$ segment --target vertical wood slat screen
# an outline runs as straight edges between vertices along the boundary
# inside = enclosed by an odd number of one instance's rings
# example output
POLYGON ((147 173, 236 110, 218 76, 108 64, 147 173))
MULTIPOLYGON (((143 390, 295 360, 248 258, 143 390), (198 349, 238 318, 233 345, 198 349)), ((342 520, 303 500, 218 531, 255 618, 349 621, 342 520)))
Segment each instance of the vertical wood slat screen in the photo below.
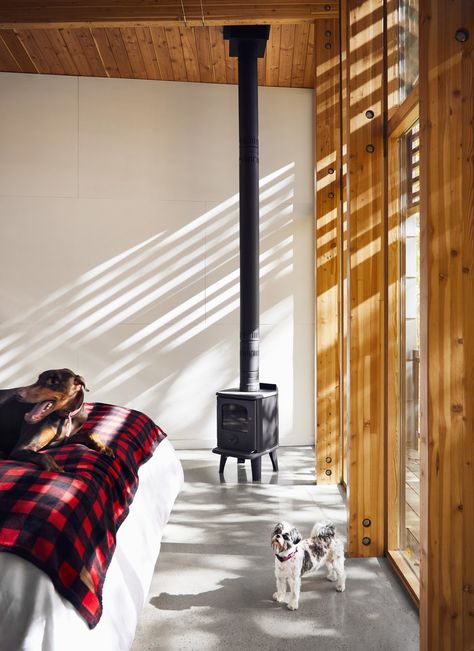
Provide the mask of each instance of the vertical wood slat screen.
POLYGON ((348 503, 349 518, 348 551, 351 556, 380 556, 384 554, 385 532, 385 444, 384 437, 385 399, 384 382, 385 308, 385 268, 384 194, 385 190, 383 125, 384 121, 384 25, 382 0, 347 0, 344 7, 347 12, 348 38, 347 43, 348 111, 348 247, 350 259, 349 283, 350 289, 349 307, 350 311, 349 331, 350 349, 348 362, 350 367, 350 433, 348 438, 349 480, 348 503))
POLYGON ((384 372, 385 312, 384 150, 383 135, 384 107, 383 0, 343 0, 341 13, 342 37, 332 44, 328 39, 339 30, 334 21, 317 21, 316 27, 315 118, 316 210, 316 317, 317 405, 316 471, 318 483, 335 483, 347 478, 349 523, 348 551, 351 556, 381 556, 384 552, 385 520, 384 465, 385 440, 384 372), (340 92, 341 78, 346 87, 340 92))
POLYGON ((317 378, 316 417, 317 426, 316 439, 316 475, 318 483, 339 483, 342 477, 341 462, 340 386, 340 278, 341 258, 340 143, 340 87, 339 28, 337 20, 322 20, 315 23, 316 56, 315 71, 315 164, 316 186, 316 224, 315 228, 316 248, 316 369, 317 378))
POLYGON ((474 16, 472 0, 421 0, 420 63, 421 196, 422 232, 421 248, 422 298, 422 321, 421 356, 426 360, 422 377, 421 499, 422 527, 420 615, 422 651, 453 651, 474 649, 474 565, 472 553, 474 534, 474 201, 473 193, 474 183, 474 16))

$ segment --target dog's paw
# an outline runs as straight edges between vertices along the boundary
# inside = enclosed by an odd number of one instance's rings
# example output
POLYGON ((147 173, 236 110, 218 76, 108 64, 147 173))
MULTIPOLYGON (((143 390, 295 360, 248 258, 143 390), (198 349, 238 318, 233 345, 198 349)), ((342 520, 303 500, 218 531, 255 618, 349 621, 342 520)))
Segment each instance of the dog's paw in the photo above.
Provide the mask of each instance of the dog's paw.
POLYGON ((329 572, 326 578, 328 581, 333 582, 337 580, 337 576, 335 572, 329 572))
POLYGON ((291 600, 293 601, 289 601, 287 605, 287 608, 293 611, 298 609, 298 602, 291 600))
POLYGON ((277 603, 281 603, 285 602, 285 595, 277 592, 276 591, 273 595, 273 600, 279 602, 277 603))
POLYGON ((344 592, 345 590, 345 586, 339 585, 336 586, 336 591, 340 592, 344 592))

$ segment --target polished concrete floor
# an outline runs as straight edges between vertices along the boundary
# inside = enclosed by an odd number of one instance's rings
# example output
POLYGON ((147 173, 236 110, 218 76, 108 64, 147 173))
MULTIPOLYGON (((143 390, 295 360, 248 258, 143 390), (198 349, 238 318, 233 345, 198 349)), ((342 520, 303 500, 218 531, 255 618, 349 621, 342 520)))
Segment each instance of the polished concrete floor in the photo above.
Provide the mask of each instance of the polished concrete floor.
POLYGON ((348 559, 346 592, 337 593, 322 571, 303 578, 299 611, 294 612, 272 601, 274 556, 268 541, 274 522, 284 519, 293 523, 307 536, 315 521, 329 519, 335 521, 340 536, 345 537, 346 513, 343 496, 338 487, 314 486, 314 451, 310 446, 279 449, 280 472, 273 474, 268 456, 263 458, 261 483, 252 483, 250 464, 238 465, 235 459, 228 459, 223 479, 218 473, 218 457, 207 451, 179 451, 185 474, 185 485, 177 501, 166 529, 150 592, 138 628, 132 651, 162 650, 283 651, 289 648, 296 651, 344 650, 349 651, 414 651, 418 649, 418 614, 383 559, 348 559))

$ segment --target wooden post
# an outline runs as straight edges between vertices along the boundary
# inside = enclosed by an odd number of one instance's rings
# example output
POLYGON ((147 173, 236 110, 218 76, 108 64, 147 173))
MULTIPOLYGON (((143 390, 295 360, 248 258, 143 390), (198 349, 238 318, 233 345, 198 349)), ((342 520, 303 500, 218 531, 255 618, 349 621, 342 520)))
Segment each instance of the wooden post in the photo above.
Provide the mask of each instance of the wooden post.
POLYGON ((384 144, 383 135, 384 113, 384 39, 383 0, 348 0, 343 4, 347 12, 348 45, 347 49, 348 97, 348 203, 350 271, 349 275, 350 297, 349 355, 350 375, 350 430, 348 440, 349 469, 348 478, 348 551, 351 556, 381 556, 384 552, 384 530, 385 508, 384 479, 385 468, 384 449, 384 411, 385 407, 384 370, 385 321, 384 314, 385 288, 384 260, 385 252, 384 209, 384 144))
POLYGON ((474 14, 472 0, 421 0, 420 45, 421 205, 422 222, 421 261, 422 283, 422 374, 421 522, 422 528, 420 610, 421 651, 466 651, 474 649, 474 261, 474 143, 473 132, 474 110, 474 14))
POLYGON ((340 274, 341 243, 340 154, 340 83, 339 24, 335 19, 315 21, 315 158, 316 180, 316 313, 317 397, 316 471, 317 483, 339 483, 342 477, 341 462, 340 405, 340 274))
POLYGON ((347 146, 349 129, 348 110, 348 64, 347 60, 348 46, 348 14, 346 6, 346 0, 342 0, 340 16, 340 100, 341 128, 340 148, 341 154, 341 257, 340 284, 340 316, 341 332, 340 343, 341 347, 340 362, 340 405, 342 482, 347 491, 348 481, 348 440, 350 428, 350 315, 349 301, 350 287, 349 283, 350 279, 349 222, 348 199, 348 150, 347 146))

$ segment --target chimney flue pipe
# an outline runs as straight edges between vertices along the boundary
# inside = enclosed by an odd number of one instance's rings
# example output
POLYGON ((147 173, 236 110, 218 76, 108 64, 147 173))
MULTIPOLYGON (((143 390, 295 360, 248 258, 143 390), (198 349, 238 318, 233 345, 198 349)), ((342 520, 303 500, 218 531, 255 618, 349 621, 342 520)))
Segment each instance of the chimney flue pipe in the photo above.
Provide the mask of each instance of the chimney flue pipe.
POLYGON ((251 392, 260 390, 259 373, 259 346, 260 342, 259 325, 259 153, 258 130, 258 79, 257 58, 263 57, 269 33, 269 26, 224 27, 224 38, 230 40, 230 56, 238 56, 239 130, 239 146, 240 244, 240 391, 251 392))

